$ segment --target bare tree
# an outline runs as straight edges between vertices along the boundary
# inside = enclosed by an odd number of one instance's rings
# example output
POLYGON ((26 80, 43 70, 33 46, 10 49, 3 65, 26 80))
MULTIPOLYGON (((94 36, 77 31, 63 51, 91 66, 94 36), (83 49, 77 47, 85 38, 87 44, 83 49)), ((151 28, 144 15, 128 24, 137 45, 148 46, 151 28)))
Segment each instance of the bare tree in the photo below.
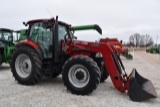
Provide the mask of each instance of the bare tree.
POLYGON ((146 44, 145 43, 146 47, 149 46, 153 45, 154 43, 152 37, 150 35, 146 34, 145 36, 145 40, 146 44))
POLYGON ((153 45, 154 42, 153 41, 152 37, 149 35, 148 34, 144 35, 140 35, 139 33, 136 33, 132 35, 129 37, 129 46, 133 46, 137 47, 138 46, 142 47, 147 46, 145 47, 152 45, 153 45))
POLYGON ((144 47, 145 45, 145 35, 141 35, 139 45, 141 46, 139 47, 144 47))
POLYGON ((134 34, 129 37, 129 41, 131 46, 136 46, 136 47, 140 45, 140 41, 141 37, 139 33, 136 33, 134 34))
POLYGON ((129 38, 129 45, 131 46, 135 46, 135 39, 132 34, 129 38))

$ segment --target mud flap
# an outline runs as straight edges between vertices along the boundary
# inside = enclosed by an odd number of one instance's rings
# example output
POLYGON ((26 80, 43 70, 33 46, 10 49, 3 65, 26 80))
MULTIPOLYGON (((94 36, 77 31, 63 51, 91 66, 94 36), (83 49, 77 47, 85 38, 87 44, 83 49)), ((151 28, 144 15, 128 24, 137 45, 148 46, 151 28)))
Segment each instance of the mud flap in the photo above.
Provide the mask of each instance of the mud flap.
POLYGON ((130 82, 129 84, 130 88, 128 92, 129 96, 132 101, 136 101, 138 102, 146 100, 152 98, 156 98, 157 96, 156 90, 155 89, 153 85, 150 80, 147 79, 142 77, 143 76, 140 76, 136 70, 137 69, 133 69, 131 73, 129 79, 130 77, 130 82))

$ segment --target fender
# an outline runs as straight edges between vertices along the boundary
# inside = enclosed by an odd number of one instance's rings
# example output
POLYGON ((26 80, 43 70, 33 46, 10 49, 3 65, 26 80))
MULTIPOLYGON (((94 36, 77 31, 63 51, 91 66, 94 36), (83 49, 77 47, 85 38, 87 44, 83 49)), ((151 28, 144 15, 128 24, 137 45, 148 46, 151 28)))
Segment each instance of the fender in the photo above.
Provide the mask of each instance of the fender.
POLYGON ((42 60, 44 58, 43 54, 38 44, 35 43, 35 42, 28 39, 26 39, 21 41, 17 44, 16 43, 16 47, 18 47, 24 45, 32 47, 38 54, 42 60))

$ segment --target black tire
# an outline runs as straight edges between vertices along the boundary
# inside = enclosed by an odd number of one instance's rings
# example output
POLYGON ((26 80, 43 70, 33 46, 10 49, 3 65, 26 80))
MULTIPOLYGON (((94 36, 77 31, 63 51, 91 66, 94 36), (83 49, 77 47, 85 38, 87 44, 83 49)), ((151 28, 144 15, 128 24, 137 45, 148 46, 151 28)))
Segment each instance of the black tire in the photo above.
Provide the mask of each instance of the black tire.
POLYGON ((94 90, 96 89, 100 81, 100 74, 101 74, 98 66, 96 62, 92 61, 94 60, 90 58, 85 56, 73 56, 75 57, 71 57, 69 60, 68 59, 65 63, 62 70, 62 78, 64 82, 64 84, 67 88, 69 90, 74 94, 81 95, 85 95, 89 94, 94 90), (78 66, 77 68, 72 71, 76 71, 75 72, 77 71, 77 73, 76 73, 74 73, 73 78, 76 78, 77 81, 81 81, 80 79, 78 80, 78 77, 75 77, 79 74, 78 73, 82 72, 83 72, 83 78, 82 79, 86 78, 85 77, 84 75, 89 75, 87 76, 89 77, 85 79, 88 79, 86 83, 78 83, 78 84, 77 86, 71 82, 71 76, 69 75, 72 70, 71 69, 77 66, 78 66), (84 72, 83 71, 87 72, 86 73, 86 74, 84 72), (82 85, 79 87, 78 85, 82 85))
POLYGON ((37 83, 37 82, 41 80, 42 76, 42 63, 39 56, 38 55, 35 51, 35 50, 30 47, 26 46, 20 46, 20 47, 16 49, 12 57, 11 64, 11 71, 13 74, 13 76, 18 83, 25 85, 33 85, 37 83), (21 66, 20 68, 20 63, 18 66, 18 62, 21 62, 19 61, 22 56, 23 59, 20 60, 24 60, 25 66, 25 68, 23 63, 21 66), (26 73, 25 78, 22 74, 25 72, 31 72, 28 74, 26 73), (30 70, 27 71, 27 69, 31 66, 30 70), (26 58, 27 59, 23 58, 23 54, 26 58), (25 60, 31 62, 25 62, 25 60), (19 70, 16 70, 17 69, 19 70))
POLYGON ((100 83, 104 82, 108 77, 109 76, 108 72, 105 67, 104 63, 103 58, 95 58, 94 60, 96 61, 100 69, 101 75, 100 83))
POLYGON ((105 81, 108 77, 109 76, 108 72, 103 64, 103 67, 101 69, 101 77, 100 81, 101 83, 105 81))

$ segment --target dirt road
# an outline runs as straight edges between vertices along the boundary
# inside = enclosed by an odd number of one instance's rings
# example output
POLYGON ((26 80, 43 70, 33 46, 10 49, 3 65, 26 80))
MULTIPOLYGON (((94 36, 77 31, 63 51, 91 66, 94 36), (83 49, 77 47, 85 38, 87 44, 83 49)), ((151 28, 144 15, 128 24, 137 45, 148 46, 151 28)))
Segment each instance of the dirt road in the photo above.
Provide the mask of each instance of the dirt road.
POLYGON ((137 51, 135 55, 137 55, 141 57, 141 58, 145 60, 149 63, 155 66, 156 67, 160 68, 160 55, 159 54, 155 54, 147 53, 144 51, 137 51))

